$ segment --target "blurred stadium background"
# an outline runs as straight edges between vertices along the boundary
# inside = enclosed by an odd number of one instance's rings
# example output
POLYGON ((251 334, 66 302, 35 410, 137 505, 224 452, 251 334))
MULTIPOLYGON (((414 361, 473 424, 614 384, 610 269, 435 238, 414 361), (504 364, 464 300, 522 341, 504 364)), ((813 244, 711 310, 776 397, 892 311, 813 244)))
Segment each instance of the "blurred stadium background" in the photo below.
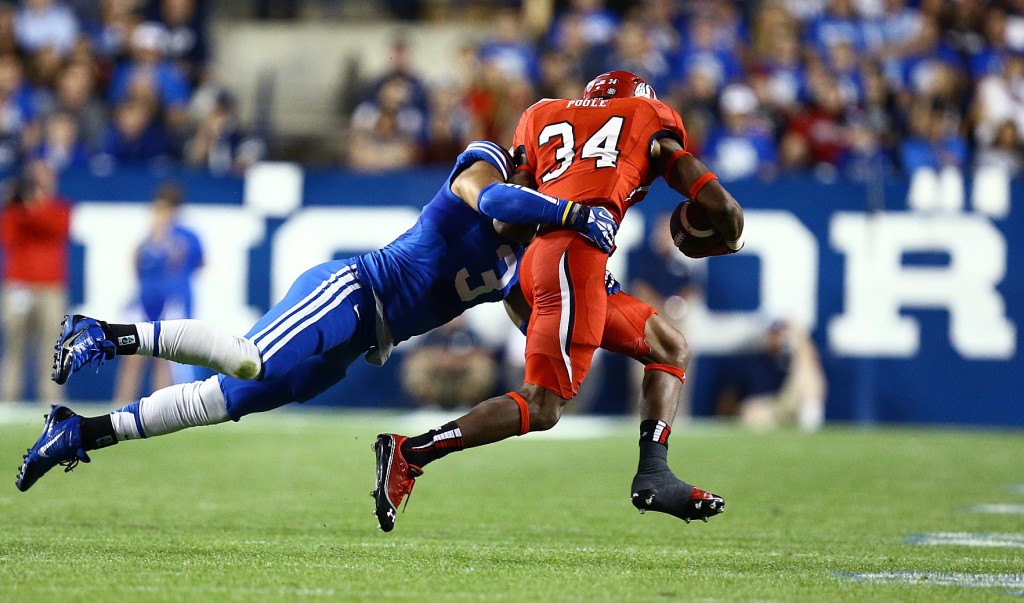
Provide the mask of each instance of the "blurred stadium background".
MULTIPOLYGON (((163 182, 179 183, 186 204, 182 220, 201 238, 207 261, 196 281, 196 315, 243 333, 305 266, 382 246, 408 226, 442 181, 448 165, 468 140, 484 138, 508 145, 519 112, 540 97, 576 97, 591 76, 610 68, 642 74, 684 118, 692 146, 747 209, 747 249, 739 256, 691 262, 664 251, 664 215, 679 199, 660 184, 624 223, 611 267, 625 287, 650 300, 682 326, 696 353, 687 405, 695 417, 739 413, 758 424, 787 420, 814 428, 822 411, 827 420, 1024 426, 1018 325, 1024 320, 1024 179, 1024 1, 939 0, 575 1, 315 0, 7 0, 0 2, 0 176, 14 176, 43 163, 58 176, 57 194, 73 202, 68 294, 74 309, 110 319, 124 316, 135 287, 134 250, 149 228, 149 201, 163 182), (797 364, 809 370, 797 410, 774 418, 751 413, 750 399, 788 387, 797 364)), ((405 345, 384 369, 355 364, 348 380, 311 404, 412 409, 425 399, 446 408, 517 383, 521 338, 496 305, 473 313, 449 331, 405 345), (437 391, 414 375, 441 370, 445 356, 460 358, 459 391, 437 391)), ((578 413, 630 414, 638 377, 626 362, 604 355, 576 404, 578 413)), ((111 400, 114 371, 84 372, 67 389, 71 400, 111 400)))

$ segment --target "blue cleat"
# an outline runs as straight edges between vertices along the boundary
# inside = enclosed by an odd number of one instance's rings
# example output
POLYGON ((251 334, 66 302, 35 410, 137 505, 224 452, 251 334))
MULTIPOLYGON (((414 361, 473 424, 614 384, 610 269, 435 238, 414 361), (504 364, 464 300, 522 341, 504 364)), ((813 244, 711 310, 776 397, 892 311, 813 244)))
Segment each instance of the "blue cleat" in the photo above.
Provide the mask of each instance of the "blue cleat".
POLYGON ((85 366, 90 365, 98 368, 106 361, 114 358, 116 351, 116 344, 108 338, 99 320, 77 314, 64 316, 61 333, 55 347, 52 379, 58 384, 65 384, 70 376, 85 366))
POLYGON ((63 465, 66 473, 77 467, 79 461, 89 463, 90 459, 81 445, 82 436, 81 431, 82 418, 64 405, 54 405, 47 418, 42 434, 32 448, 28 449, 16 480, 16 486, 22 492, 26 491, 41 477, 56 465, 63 465))

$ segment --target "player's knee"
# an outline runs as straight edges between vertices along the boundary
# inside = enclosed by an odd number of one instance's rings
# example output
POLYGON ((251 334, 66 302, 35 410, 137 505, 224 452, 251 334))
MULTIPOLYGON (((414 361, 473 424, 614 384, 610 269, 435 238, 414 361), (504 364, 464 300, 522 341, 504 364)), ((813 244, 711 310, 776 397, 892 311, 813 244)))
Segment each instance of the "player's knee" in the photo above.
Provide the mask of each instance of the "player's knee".
POLYGON ((260 377, 263 367, 263 363, 261 353, 255 343, 244 337, 235 337, 235 352, 233 355, 234 361, 231 365, 229 371, 221 371, 230 376, 243 380, 254 380, 260 377))
POLYGON ((534 385, 525 385, 521 393, 527 401, 530 415, 530 431, 542 431, 550 429, 556 425, 560 418, 562 409, 567 400, 552 392, 542 387, 534 385))
POLYGON ((646 330, 646 340, 651 349, 650 360, 654 363, 673 366, 685 371, 690 361, 690 349, 682 333, 658 315, 654 315, 648 322, 646 330))

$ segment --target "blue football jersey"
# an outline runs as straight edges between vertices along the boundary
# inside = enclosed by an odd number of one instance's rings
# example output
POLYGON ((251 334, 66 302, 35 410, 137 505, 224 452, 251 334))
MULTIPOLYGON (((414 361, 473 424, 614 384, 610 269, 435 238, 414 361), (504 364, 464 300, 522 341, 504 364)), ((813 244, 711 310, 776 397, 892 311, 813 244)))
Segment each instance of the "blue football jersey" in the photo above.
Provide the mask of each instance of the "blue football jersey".
POLYGON ((455 166, 442 188, 424 208, 415 224, 385 248, 358 257, 358 272, 360 280, 371 287, 382 309, 393 343, 397 343, 445 324, 468 309, 482 303, 502 300, 518 281, 518 263, 525 249, 524 245, 501 237, 494 231, 491 218, 479 214, 450 191, 450 184, 455 177, 477 161, 485 161, 496 167, 507 180, 511 172, 511 162, 507 151, 492 142, 472 142, 458 158, 455 166))

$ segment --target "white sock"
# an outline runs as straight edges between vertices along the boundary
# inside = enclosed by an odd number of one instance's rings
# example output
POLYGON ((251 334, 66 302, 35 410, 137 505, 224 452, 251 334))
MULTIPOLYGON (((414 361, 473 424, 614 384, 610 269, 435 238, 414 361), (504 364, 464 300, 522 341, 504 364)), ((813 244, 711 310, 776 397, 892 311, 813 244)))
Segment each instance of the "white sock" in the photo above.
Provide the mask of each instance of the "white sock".
MULTIPOLYGON (((222 423, 229 420, 225 401, 219 385, 219 376, 212 376, 208 380, 175 385, 159 390, 148 397, 143 398, 138 404, 138 418, 143 432, 142 437, 150 437, 172 433, 187 428, 222 423)), ((123 436, 114 420, 115 432, 120 440, 123 436)), ((131 434, 126 432, 125 439, 131 439, 131 434)), ((133 424, 129 430, 135 428, 133 424)))
POLYGON ((142 355, 153 356, 154 332, 154 323, 150 322, 142 322, 140 323, 134 323, 138 334, 138 343, 139 347, 136 353, 142 355))
POLYGON ((185 364, 206 367, 223 374, 243 380, 257 379, 262 369, 261 354, 255 344, 245 338, 232 335, 207 322, 189 319, 159 321, 155 323, 135 323, 139 336, 139 354, 154 356, 185 364))

